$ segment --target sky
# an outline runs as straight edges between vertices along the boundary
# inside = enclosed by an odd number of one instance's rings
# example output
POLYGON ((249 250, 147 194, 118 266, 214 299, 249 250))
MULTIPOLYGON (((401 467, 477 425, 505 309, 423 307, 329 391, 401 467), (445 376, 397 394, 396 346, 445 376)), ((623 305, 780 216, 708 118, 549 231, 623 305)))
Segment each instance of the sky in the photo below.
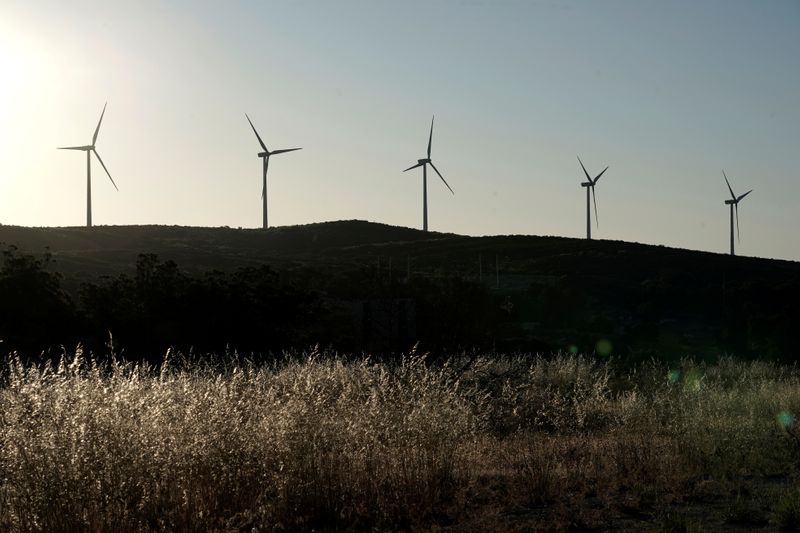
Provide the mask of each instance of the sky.
POLYGON ((594 237, 725 253, 729 247, 729 216, 723 168, 737 194, 755 189, 740 205, 741 255, 800 260, 800 165, 800 1, 674 0, 670 2, 641 0, 502 0, 206 2, 200 1, 117 2, 0 0, 0 223, 30 226, 78 226, 86 223, 86 165, 84 153, 55 150, 57 146, 89 145, 104 103, 109 102, 96 146, 119 188, 117 192, 95 161, 92 167, 94 225, 155 224, 259 228, 262 219, 260 147, 244 116, 248 113, 269 149, 303 147, 302 151, 271 157, 268 188, 270 225, 282 226, 354 218, 410 227, 422 227, 422 169, 401 172, 425 155, 431 118, 435 114, 432 159, 454 190, 455 196, 431 173, 428 185, 430 230, 472 235, 523 234, 583 237, 586 230, 586 200, 578 154, 593 175, 610 166, 596 188, 599 222, 594 237))

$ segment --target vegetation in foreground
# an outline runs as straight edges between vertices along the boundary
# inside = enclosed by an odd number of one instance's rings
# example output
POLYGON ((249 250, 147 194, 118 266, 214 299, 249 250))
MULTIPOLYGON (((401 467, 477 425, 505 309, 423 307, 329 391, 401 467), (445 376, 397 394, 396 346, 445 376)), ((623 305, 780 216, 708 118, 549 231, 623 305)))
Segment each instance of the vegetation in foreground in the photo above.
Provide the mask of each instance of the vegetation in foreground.
POLYGON ((800 369, 724 358, 715 365, 646 363, 629 370, 589 357, 562 355, 551 357, 463 356, 435 366, 416 354, 388 364, 311 353, 269 365, 164 362, 160 367, 124 363, 98 364, 79 355, 54 366, 27 366, 12 357, 4 366, 0 403, 0 529, 17 531, 222 530, 495 530, 638 529, 688 531, 765 527, 790 530, 800 524, 800 494, 796 489, 800 460, 794 413, 800 413, 800 369))

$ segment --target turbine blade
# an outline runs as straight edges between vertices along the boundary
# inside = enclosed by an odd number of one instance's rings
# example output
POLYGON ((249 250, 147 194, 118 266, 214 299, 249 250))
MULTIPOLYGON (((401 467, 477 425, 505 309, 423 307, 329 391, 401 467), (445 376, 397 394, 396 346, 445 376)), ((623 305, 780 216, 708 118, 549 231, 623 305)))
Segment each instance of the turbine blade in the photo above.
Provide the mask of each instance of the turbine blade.
POLYGON ((724 169, 722 172, 731 195, 732 199, 736 200, 736 196, 733 191, 726 175, 724 169))
POLYGON ((585 167, 579 157, 578 155, 578 160, 585 174, 588 181, 591 182, 592 182, 592 180, 585 168, 585 167))
POLYGON ((738 205, 738 202, 752 192, 754 190, 750 190, 740 196, 736 199, 738 205))
POLYGON ((290 149, 285 149, 275 150, 272 152, 270 152, 270 155, 274 155, 282 153, 292 152, 293 151, 300 150, 303 148, 294 148, 290 149))
POLYGON ((259 142, 264 151, 269 153, 269 151, 261 138, 255 128, 252 122, 247 114, 245 114, 247 119, 259 142))
POLYGON ((78 150, 85 151, 87 148, 83 146, 76 146, 72 147, 59 147, 56 149, 63 150, 78 150))
POLYGON ((405 172, 412 169, 422 166, 425 163, 418 163, 404 170, 403 172, 405 172))
POLYGON ((740 242, 740 230, 739 226, 738 207, 738 203, 736 203, 735 205, 734 203, 735 211, 736 224, 737 234, 737 242, 740 242))
POLYGON ((605 172, 607 171, 609 167, 607 166, 600 174, 599 173, 595 179, 594 177, 593 183, 596 183, 605 172))
POLYGON ((105 165, 102 159, 97 151, 93 149, 92 151, 97 158, 103 168, 108 176, 111 182, 114 186, 117 191, 119 190, 110 174, 105 165))
POLYGON ((595 214, 596 218, 596 225, 599 229, 599 221, 596 201, 595 188, 593 185, 591 188, 595 214))
POLYGON ((433 125, 435 116, 432 117, 429 139, 429 141, 427 151, 427 156, 429 160, 431 156, 432 138, 433 125))
POLYGON ((100 127, 102 122, 105 110, 106 110, 107 102, 106 102, 103 109, 102 113, 93 136, 92 145, 95 145, 99 132, 100 127))
POLYGON ((454 193, 453 189, 452 189, 432 162, 430 162, 430 164, 435 171, 439 176, 443 182, 445 184, 452 194, 454 194, 454 193))

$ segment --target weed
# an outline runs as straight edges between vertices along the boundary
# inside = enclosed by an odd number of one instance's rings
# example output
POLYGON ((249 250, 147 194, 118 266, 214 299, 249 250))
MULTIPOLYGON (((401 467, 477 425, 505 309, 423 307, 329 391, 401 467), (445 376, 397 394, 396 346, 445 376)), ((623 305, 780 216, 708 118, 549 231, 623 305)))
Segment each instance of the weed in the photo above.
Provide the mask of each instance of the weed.
POLYGON ((780 531, 793 532, 800 531, 800 493, 795 489, 785 494, 783 498, 779 501, 774 509, 773 523, 780 531))
POLYGON ((749 498, 744 497, 738 494, 735 499, 728 508, 725 515, 725 522, 731 524, 758 526, 768 524, 768 519, 766 515, 756 502, 749 498))
POLYGON ((703 528, 696 522, 690 519, 680 512, 670 512, 663 515, 660 520, 658 526, 659 527, 658 531, 665 533, 699 533, 703 531, 703 528))
MULTIPOLYGON (((652 517, 672 500, 720 487, 719 480, 768 472, 797 473, 796 449, 787 427, 794 432, 794 413, 800 412, 800 377, 797 368, 723 360, 716 366, 681 362, 680 376, 692 376, 690 387, 671 377, 668 366, 653 362, 629 370, 581 356, 529 357, 480 356, 433 365, 415 353, 395 363, 377 363, 315 352, 288 357, 280 364, 257 366, 246 362, 186 363, 177 356, 157 367, 116 361, 104 364, 76 355, 53 365, 31 366, 11 357, 0 370, 0 530, 49 530, 379 530, 447 527, 471 516, 501 516, 507 509, 539 521, 543 510, 568 497, 616 509, 628 517, 652 517)), ((787 529, 800 524, 800 494, 792 492, 774 510, 774 524, 787 529)), ((738 524, 754 516, 749 502, 737 499, 723 518, 738 524)), ((674 513, 660 522, 667 531, 696 531, 700 527, 674 513)), ((587 513, 585 523, 598 521, 587 513)))

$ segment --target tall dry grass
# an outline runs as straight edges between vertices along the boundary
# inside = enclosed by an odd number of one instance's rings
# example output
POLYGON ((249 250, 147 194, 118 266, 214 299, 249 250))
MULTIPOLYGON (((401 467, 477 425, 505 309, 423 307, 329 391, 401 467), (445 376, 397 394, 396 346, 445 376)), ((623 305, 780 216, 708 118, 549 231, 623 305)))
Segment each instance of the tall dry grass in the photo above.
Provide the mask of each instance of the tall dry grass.
POLYGON ((797 474, 798 447, 787 431, 793 431, 793 413, 800 413, 800 372, 794 368, 726 359, 711 367, 686 361, 672 368, 658 362, 625 370, 589 357, 559 355, 551 358, 482 356, 433 365, 414 353, 393 364, 313 354, 262 367, 243 363, 165 364, 158 368, 119 362, 102 365, 78 355, 55 366, 27 366, 12 357, 3 368, 4 382, 0 394, 0 528, 19 531, 274 530, 385 530, 466 524, 563 500, 565 496, 649 500, 683 491, 697 478, 797 474))

